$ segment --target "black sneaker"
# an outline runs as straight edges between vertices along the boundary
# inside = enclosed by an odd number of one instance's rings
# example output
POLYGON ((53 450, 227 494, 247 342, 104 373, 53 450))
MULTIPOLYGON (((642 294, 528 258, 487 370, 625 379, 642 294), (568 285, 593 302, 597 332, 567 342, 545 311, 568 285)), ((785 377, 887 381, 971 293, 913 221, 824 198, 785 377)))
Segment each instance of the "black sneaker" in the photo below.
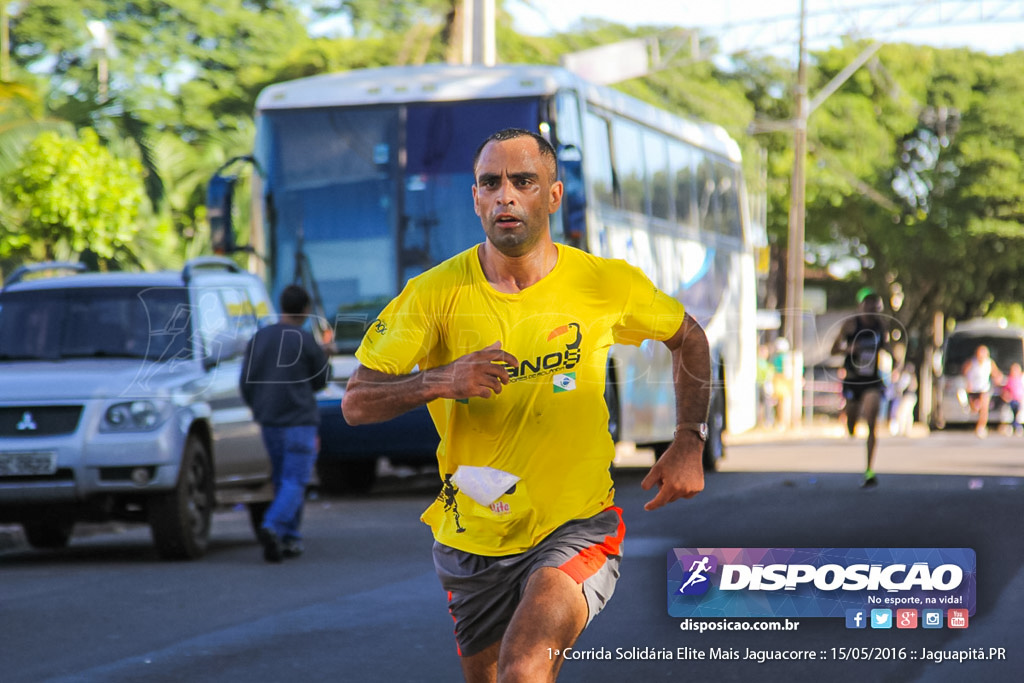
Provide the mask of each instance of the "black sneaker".
POLYGON ((877 480, 876 476, 872 475, 865 478, 861 486, 862 489, 872 488, 877 486, 877 480))
POLYGON ((272 528, 261 527, 258 533, 258 538, 263 548, 263 555, 265 561, 273 563, 280 563, 283 559, 283 553, 281 544, 277 534, 272 528))
POLYGON ((301 540, 296 538, 284 538, 282 545, 282 553, 285 558, 296 558, 302 555, 304 551, 304 548, 301 540))

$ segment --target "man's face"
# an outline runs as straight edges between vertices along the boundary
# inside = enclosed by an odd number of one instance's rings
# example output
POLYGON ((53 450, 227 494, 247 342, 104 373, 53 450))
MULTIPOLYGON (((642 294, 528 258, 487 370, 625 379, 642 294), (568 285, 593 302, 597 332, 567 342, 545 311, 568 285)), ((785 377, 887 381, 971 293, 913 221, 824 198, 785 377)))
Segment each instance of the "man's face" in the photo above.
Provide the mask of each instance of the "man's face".
POLYGON ((882 313, 884 307, 881 297, 875 296, 866 297, 861 304, 861 310, 866 313, 878 314, 882 313))
POLYGON ((549 215, 558 209, 562 195, 562 183, 555 180, 549 164, 541 155, 536 141, 532 137, 524 136, 506 141, 493 141, 487 144, 482 151, 475 169, 475 183, 473 191, 475 213, 479 216, 488 241, 506 256, 520 256, 530 251, 549 230, 549 215))

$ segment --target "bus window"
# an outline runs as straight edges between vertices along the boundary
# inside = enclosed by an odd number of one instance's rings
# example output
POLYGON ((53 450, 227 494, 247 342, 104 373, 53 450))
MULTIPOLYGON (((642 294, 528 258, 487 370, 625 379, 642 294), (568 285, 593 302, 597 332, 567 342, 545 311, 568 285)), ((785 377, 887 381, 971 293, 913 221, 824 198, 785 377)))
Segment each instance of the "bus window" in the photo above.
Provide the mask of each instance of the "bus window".
POLYGON ((455 254, 483 240, 480 219, 474 213, 472 197, 474 153, 482 142, 498 130, 513 127, 537 131, 539 118, 539 99, 530 98, 518 100, 485 100, 465 102, 412 104, 408 108, 407 133, 407 166, 404 181, 404 213, 400 227, 397 248, 402 283, 455 254))
POLYGON ((671 219, 671 201, 669 181, 668 151, 664 136, 659 136, 649 131, 644 131, 644 153, 648 182, 651 189, 651 213, 653 217, 667 220, 671 219))
POLYGON ((555 128, 553 143, 560 156, 559 170, 564 186, 563 201, 558 211, 552 215, 550 223, 552 238, 556 241, 565 242, 578 247, 585 245, 586 222, 585 207, 586 207, 584 177, 580 163, 569 164, 562 160, 563 150, 567 150, 570 155, 582 159, 583 137, 579 101, 575 92, 562 90, 553 99, 555 128))
POLYGON ((739 202, 738 181, 735 171, 724 163, 716 162, 715 167, 717 193, 719 197, 719 205, 721 212, 720 226, 724 234, 741 239, 743 235, 739 202))
MULTIPOLYGON (((271 238, 271 271, 274 277, 273 296, 300 274, 300 267, 310 269, 324 296, 324 305, 329 316, 352 313, 362 318, 373 317, 395 292, 397 278, 394 257, 380 258, 393 253, 394 193, 390 178, 398 158, 398 111, 393 108, 278 110, 264 117, 271 130, 266 188, 269 217, 274 218, 267 235, 271 238)), ((351 334, 361 337, 364 322, 355 322, 351 334)))
POLYGON ((578 99, 574 92, 561 91, 556 98, 556 138, 555 142, 559 145, 574 145, 582 150, 583 140, 578 99))
POLYGON ((609 136, 609 128, 606 120, 593 113, 588 111, 585 116, 584 122, 586 139, 584 159, 585 172, 595 203, 607 207, 614 206, 614 188, 609 136))
POLYGON ((701 159, 697 167, 698 213, 698 223, 701 231, 714 232, 718 233, 722 232, 720 224, 720 212, 718 204, 720 199, 716 186, 713 162, 707 157, 701 159))
POLYGON ((620 195, 620 208, 630 212, 642 214, 646 213, 646 191, 643 143, 639 126, 622 120, 615 120, 612 125, 615 172, 619 181, 620 195))
POLYGON ((696 195, 694 164, 695 158, 695 149, 683 143, 671 142, 669 148, 669 157, 673 179, 675 214, 677 223, 686 228, 691 228, 696 226, 693 210, 696 205, 695 199, 696 195))

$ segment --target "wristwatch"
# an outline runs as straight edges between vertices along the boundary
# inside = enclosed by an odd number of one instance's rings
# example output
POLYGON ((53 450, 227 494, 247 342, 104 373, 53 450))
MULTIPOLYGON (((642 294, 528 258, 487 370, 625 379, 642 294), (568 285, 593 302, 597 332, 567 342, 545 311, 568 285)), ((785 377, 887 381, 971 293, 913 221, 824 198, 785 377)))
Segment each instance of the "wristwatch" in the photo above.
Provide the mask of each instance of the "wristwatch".
POLYGON ((702 441, 707 441, 709 434, 709 428, 707 422, 692 422, 690 423, 681 423, 676 425, 674 436, 674 438, 679 431, 694 431, 702 441))

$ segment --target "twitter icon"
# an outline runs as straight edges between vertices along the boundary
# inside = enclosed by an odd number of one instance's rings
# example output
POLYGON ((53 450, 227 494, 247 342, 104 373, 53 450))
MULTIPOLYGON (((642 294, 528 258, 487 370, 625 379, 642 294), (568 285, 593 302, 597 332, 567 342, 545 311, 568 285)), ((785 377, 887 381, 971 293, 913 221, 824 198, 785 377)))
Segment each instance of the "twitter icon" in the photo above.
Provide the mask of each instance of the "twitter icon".
POLYGON ((877 629, 892 629, 892 611, 889 609, 871 609, 871 627, 877 629))

